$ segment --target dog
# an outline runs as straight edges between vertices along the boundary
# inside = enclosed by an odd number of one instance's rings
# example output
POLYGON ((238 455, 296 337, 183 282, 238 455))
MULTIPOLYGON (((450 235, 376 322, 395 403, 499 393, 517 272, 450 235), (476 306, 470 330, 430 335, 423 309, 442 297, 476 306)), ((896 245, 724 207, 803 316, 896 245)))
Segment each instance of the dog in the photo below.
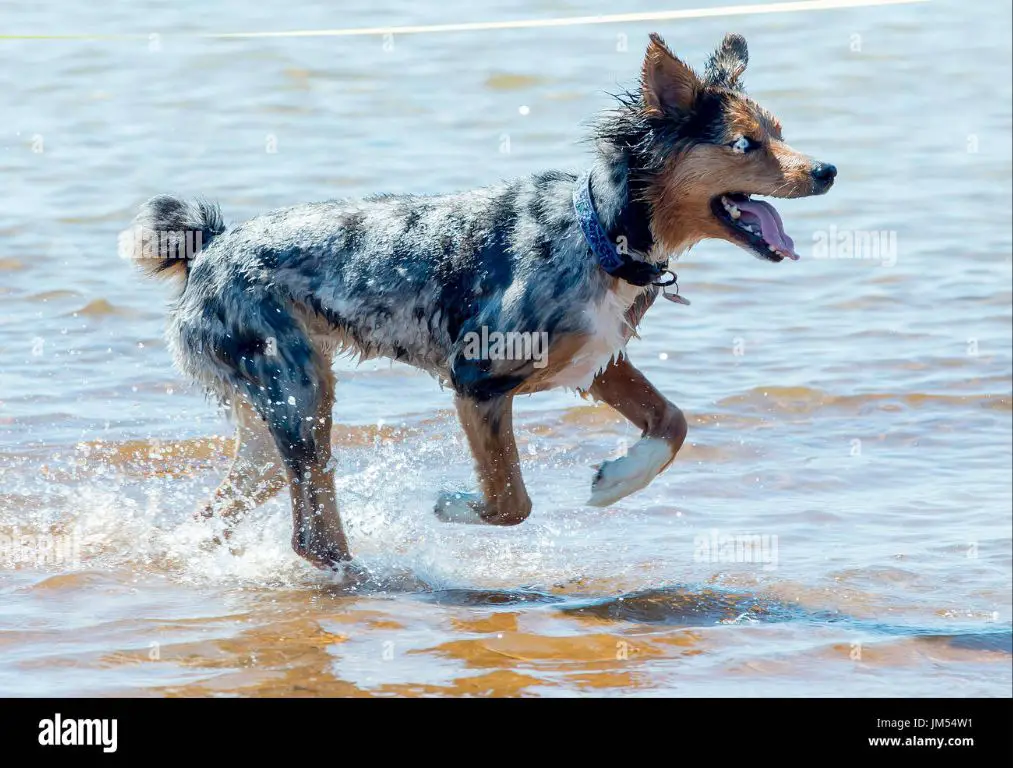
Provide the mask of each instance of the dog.
POLYGON ((480 493, 440 495, 435 511, 442 520, 508 526, 524 522, 533 507, 522 478, 511 418, 514 396, 565 387, 612 407, 643 432, 624 457, 604 463, 593 478, 590 505, 607 505, 643 488, 674 461, 687 436, 687 418, 630 361, 625 347, 647 310, 670 283, 669 260, 705 238, 726 240, 771 263, 798 257, 773 205, 750 196, 793 198, 826 193, 835 181, 836 168, 796 152, 783 141, 780 121, 744 93, 741 78, 749 60, 745 39, 730 33, 709 58, 702 76, 673 54, 659 35, 650 35, 638 88, 625 92, 593 126, 594 161, 582 176, 555 170, 465 193, 434 196, 390 195, 301 205, 265 214, 227 230, 216 204, 160 196, 147 201, 134 220, 134 231, 143 233, 130 254, 149 274, 178 276, 184 286, 171 310, 166 337, 176 365, 229 409, 238 428, 235 454, 228 474, 198 517, 220 516, 230 530, 247 511, 288 487, 291 496, 294 552, 320 568, 339 569, 352 559, 335 500, 330 441, 335 380, 331 359, 342 350, 366 359, 386 357, 420 368, 452 387, 457 414, 473 455, 480 493), (545 339, 541 354, 489 354, 487 341, 545 339))

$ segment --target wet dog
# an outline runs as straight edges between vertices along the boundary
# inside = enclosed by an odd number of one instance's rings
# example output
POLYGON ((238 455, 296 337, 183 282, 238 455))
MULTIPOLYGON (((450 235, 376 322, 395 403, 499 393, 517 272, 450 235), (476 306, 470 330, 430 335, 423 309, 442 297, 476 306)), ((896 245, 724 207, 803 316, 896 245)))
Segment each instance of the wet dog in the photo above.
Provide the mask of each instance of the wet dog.
POLYGON ((744 38, 728 34, 699 76, 653 34, 644 58, 639 89, 627 93, 595 124, 593 163, 584 175, 548 171, 497 186, 441 196, 394 195, 301 205, 265 214, 227 230, 216 205, 161 196, 147 202, 134 221, 139 237, 131 254, 150 273, 180 277, 184 287, 170 314, 167 336, 176 365, 231 409, 238 428, 235 461, 202 515, 220 515, 230 524, 287 486, 292 497, 294 551, 319 567, 333 567, 351 558, 335 499, 330 440, 335 379, 330 366, 337 351, 395 359, 427 371, 453 388, 456 409, 474 457, 480 494, 442 494, 435 509, 443 520, 513 526, 528 518, 532 506, 521 475, 512 424, 513 397, 562 386, 607 403, 642 430, 642 437, 622 458, 604 463, 593 479, 590 504, 608 505, 644 487, 673 461, 687 436, 687 419, 630 361, 624 350, 644 314, 665 288, 668 259, 707 237, 726 240, 769 262, 798 258, 774 207, 752 195, 788 198, 822 194, 832 186, 837 169, 792 150, 783 140, 779 121, 744 93, 741 82, 748 55, 744 38))

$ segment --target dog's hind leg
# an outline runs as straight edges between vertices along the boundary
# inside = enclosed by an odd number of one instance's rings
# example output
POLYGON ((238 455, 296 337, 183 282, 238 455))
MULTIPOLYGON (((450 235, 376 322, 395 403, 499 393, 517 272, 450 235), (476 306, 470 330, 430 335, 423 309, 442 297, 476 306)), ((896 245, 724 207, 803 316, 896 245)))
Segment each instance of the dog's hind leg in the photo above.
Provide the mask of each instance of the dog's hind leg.
POLYGON ((231 387, 242 392, 253 410, 265 421, 287 477, 292 506, 292 546, 297 554, 321 568, 331 568, 351 558, 336 504, 333 476, 328 466, 331 455, 330 437, 335 380, 330 368, 330 357, 320 345, 312 342, 302 323, 290 313, 288 306, 269 295, 247 297, 248 316, 243 319, 242 330, 232 330, 226 338, 213 339, 213 348, 222 368, 228 372, 231 387))
POLYGON ((286 415, 272 419, 270 427, 287 472, 292 504, 293 523, 292 546, 296 553, 320 568, 332 568, 351 558, 337 507, 333 475, 328 465, 331 457, 330 437, 331 433, 334 378, 329 368, 321 365, 316 372, 316 387, 302 389, 298 394, 279 404, 275 411, 287 411, 286 415))
POLYGON ((518 453, 512 428, 512 396, 502 395, 482 401, 466 396, 458 395, 455 401, 457 412, 475 460, 477 473, 482 493, 481 498, 471 494, 441 494, 435 510, 438 517, 447 522, 483 523, 497 525, 515 525, 524 521, 530 514, 531 504, 521 476, 518 453))
POLYGON ((333 474, 329 466, 331 455, 330 441, 335 380, 329 366, 318 358, 312 376, 299 375, 299 384, 283 388, 288 399, 276 401, 270 422, 270 429, 286 469, 291 497, 293 521, 292 545, 295 552, 318 567, 330 569, 351 558, 337 507, 333 474))
POLYGON ((592 482, 592 494, 588 503, 594 506, 606 506, 646 486, 672 462, 685 441, 688 428, 685 416, 679 408, 665 398, 626 357, 622 356, 612 362, 595 377, 589 392, 595 399, 607 403, 643 431, 641 439, 629 449, 626 456, 602 463, 592 482))
POLYGON ((303 457, 298 450, 291 465, 296 469, 290 472, 293 506, 293 546, 300 555, 321 567, 332 567, 351 558, 337 506, 333 472, 330 467, 331 453, 332 412, 334 397, 335 379, 328 365, 320 374, 320 385, 314 418, 312 450, 303 457))
POLYGON ((273 497, 286 486, 285 470, 268 426, 253 410, 250 406, 237 397, 233 397, 232 403, 233 417, 237 427, 235 449, 232 463, 227 474, 210 500, 197 512, 196 517, 206 519, 218 516, 226 523, 225 537, 229 535, 232 528, 251 510, 273 497))

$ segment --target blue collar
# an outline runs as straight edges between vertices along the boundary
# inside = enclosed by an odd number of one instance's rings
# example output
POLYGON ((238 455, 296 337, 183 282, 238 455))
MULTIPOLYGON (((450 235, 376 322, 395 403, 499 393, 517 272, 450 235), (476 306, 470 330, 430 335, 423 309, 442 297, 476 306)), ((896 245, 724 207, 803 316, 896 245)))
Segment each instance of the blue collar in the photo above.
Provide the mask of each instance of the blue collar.
POLYGON ((623 262, 618 247, 609 237, 598 217, 594 205, 591 192, 591 171, 586 171, 577 181, 573 193, 573 203, 579 225, 592 252, 597 258, 601 267, 609 274, 615 274, 622 266, 623 262))
POLYGON ((573 204, 581 230, 590 249, 605 272, 638 286, 655 285, 661 287, 674 284, 676 276, 667 270, 664 265, 638 260, 623 252, 609 236, 597 215, 591 193, 591 171, 586 171, 576 182, 573 193, 573 204), (671 275, 672 279, 667 281, 663 279, 665 274, 671 275))

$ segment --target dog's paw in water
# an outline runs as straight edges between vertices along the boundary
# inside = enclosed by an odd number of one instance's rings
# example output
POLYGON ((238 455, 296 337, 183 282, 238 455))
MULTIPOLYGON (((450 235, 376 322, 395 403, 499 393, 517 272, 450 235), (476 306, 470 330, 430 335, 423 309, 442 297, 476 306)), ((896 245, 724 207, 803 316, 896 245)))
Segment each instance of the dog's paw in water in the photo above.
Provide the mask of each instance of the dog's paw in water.
POLYGON ((625 456, 604 462, 598 470, 592 482, 592 493, 587 505, 602 507, 607 506, 647 486, 674 458, 674 452, 670 443, 659 438, 643 438, 631 447, 625 456))
POLYGON ((442 491, 439 495, 433 512, 439 520, 443 522, 474 524, 487 524, 481 515, 484 508, 484 500, 481 494, 468 492, 458 492, 442 491))
POLYGON ((229 535, 227 532, 222 538, 217 535, 202 539, 197 546, 201 551, 207 554, 214 554, 221 550, 223 544, 228 543, 228 553, 235 557, 242 557, 245 553, 245 548, 236 544, 229 542, 229 535))
POLYGON ((209 507, 195 512, 192 517, 194 521, 205 529, 198 544, 198 548, 205 553, 213 553, 219 551, 224 545, 228 545, 229 553, 240 557, 243 553, 243 549, 235 544, 232 540, 233 529, 221 517, 217 517, 210 511, 209 507))
POLYGON ((357 588, 371 583, 373 578, 369 571, 362 565, 354 560, 345 560, 331 565, 324 569, 331 573, 334 577, 336 584, 342 587, 357 588))

